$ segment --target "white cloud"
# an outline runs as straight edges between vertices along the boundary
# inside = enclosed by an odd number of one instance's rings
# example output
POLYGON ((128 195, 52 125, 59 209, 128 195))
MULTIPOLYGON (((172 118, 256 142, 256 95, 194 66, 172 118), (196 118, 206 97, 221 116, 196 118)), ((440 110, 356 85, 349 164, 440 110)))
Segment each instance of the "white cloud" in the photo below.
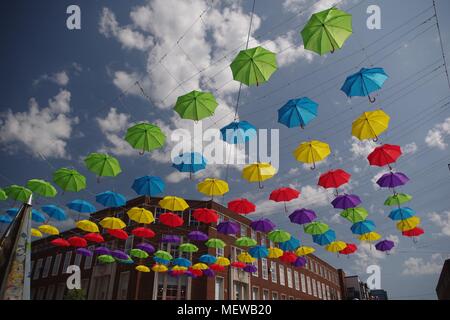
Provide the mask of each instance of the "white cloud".
POLYGON ((15 152, 20 148, 17 144, 18 141, 26 146, 25 150, 35 156, 41 155, 50 158, 68 158, 69 156, 66 151, 67 141, 71 137, 72 131, 72 126, 79 122, 77 117, 72 118, 67 115, 71 110, 70 105, 71 93, 66 90, 61 90, 58 94, 48 101, 48 107, 42 108, 38 105, 37 101, 32 97, 29 101, 29 108, 27 112, 21 112, 13 113, 10 109, 1 116, 0 122, 1 126, 0 133, 0 141, 8 151, 15 152))
MULTIPOLYGON (((283 5, 284 9, 288 11, 293 12, 305 11, 309 14, 325 10, 331 8, 336 2, 336 0, 284 0, 283 5)), ((344 4, 351 2, 355 2, 349 0, 339 1, 339 6, 346 5, 344 4)))
POLYGON ((63 70, 62 71, 51 74, 46 74, 42 75, 36 80, 34 80, 33 85, 38 85, 42 82, 45 81, 49 81, 54 83, 62 87, 67 86, 67 83, 68 85, 70 79, 68 74, 67 71, 63 70))
POLYGON ((440 214, 436 212, 432 212, 427 215, 431 222, 441 229, 440 234, 442 235, 449 236, 450 238, 450 211, 445 211, 441 213, 440 214))
POLYGON ((414 142, 404 145, 402 148, 401 147, 403 154, 407 155, 408 154, 413 154, 417 152, 418 148, 417 144, 414 142))
POLYGON ((380 188, 380 186, 376 183, 379 178, 384 174, 387 172, 385 170, 381 169, 378 173, 373 176, 371 180, 373 188, 376 190, 379 190, 380 188))
POLYGON ((403 262, 404 268, 402 272, 403 275, 421 276, 422 275, 438 274, 441 271, 444 260, 443 256, 440 254, 432 254, 430 258, 425 260, 423 258, 411 257, 403 262))
POLYGON ((446 136, 450 135, 450 117, 444 120, 444 122, 437 124, 431 129, 428 132, 425 138, 425 140, 426 144, 430 147, 435 147, 444 150, 446 149, 448 145, 445 141, 446 136))
POLYGON ((362 141, 352 136, 350 143, 351 145, 350 151, 351 151, 353 159, 362 158, 366 158, 374 149, 377 145, 376 143, 371 140, 364 140, 362 141))

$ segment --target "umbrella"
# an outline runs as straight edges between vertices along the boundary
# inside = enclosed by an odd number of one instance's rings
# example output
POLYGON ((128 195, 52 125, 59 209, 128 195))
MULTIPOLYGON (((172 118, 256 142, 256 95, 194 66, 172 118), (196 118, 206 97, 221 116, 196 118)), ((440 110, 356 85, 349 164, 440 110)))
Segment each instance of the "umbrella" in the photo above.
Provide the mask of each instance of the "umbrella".
POLYGON ((83 238, 78 236, 73 236, 67 239, 71 246, 81 248, 87 247, 87 243, 86 239, 83 238))
POLYGON ((312 164, 314 165, 310 168, 314 170, 316 166, 316 162, 321 161, 328 157, 331 152, 329 145, 323 142, 316 140, 306 141, 302 143, 294 150, 293 154, 296 160, 304 163, 312 164))
POLYGON ((416 237, 420 236, 420 235, 424 234, 424 230, 423 229, 419 227, 415 227, 415 228, 406 231, 402 231, 402 235, 408 237, 413 237, 414 242, 416 242, 416 237))
POLYGON ((359 236, 359 240, 363 241, 367 241, 371 242, 372 241, 376 241, 380 239, 381 237, 381 235, 376 232, 369 232, 364 234, 363 234, 359 236))
POLYGON ((32 191, 22 186, 15 185, 11 185, 3 189, 9 199, 12 199, 16 201, 24 202, 28 201, 28 200, 32 194, 32 191))
POLYGON ((161 240, 161 242, 166 243, 176 243, 176 244, 181 242, 181 238, 179 236, 173 235, 162 235, 161 240))
POLYGON ((301 246, 297 248, 295 252, 297 256, 304 256, 312 253, 315 252, 315 249, 311 247, 305 246, 301 246))
POLYGON ((51 235, 57 235, 59 234, 59 230, 55 227, 54 226, 45 224, 38 227, 39 230, 43 233, 51 235))
POLYGON ((237 261, 235 261, 230 264, 231 266, 236 268, 240 268, 240 269, 245 267, 246 265, 247 264, 237 261))
POLYGON ((208 266, 206 264, 202 263, 197 263, 191 266, 193 267, 190 267, 194 270, 207 270, 208 268, 208 266))
POLYGON ((41 232, 37 229, 33 228, 31 228, 31 235, 34 237, 41 237, 43 236, 41 232))
POLYGON ((383 240, 375 244, 375 248, 379 251, 386 252, 386 251, 390 251, 395 245, 393 241, 389 240, 383 240))
POLYGON ((150 272, 150 268, 144 265, 139 265, 135 267, 136 270, 140 272, 144 272, 146 273, 150 272))
POLYGON ((97 257, 98 261, 101 263, 105 264, 114 263, 115 261, 115 260, 111 255, 103 254, 105 255, 101 255, 97 257))
POLYGON ((300 245, 300 240, 292 236, 291 236, 289 240, 282 242, 279 243, 279 246, 282 250, 287 251, 293 251, 299 247, 300 245))
POLYGON ((358 72, 347 77, 341 89, 348 97, 359 96, 368 96, 370 102, 375 102, 375 97, 370 97, 370 93, 379 90, 383 85, 385 81, 388 77, 383 68, 361 68, 358 72))
POLYGON ((103 255, 109 255, 111 254, 111 250, 109 248, 105 247, 98 247, 94 249, 94 251, 96 254, 103 255))
POLYGON ((214 256, 208 254, 204 254, 199 257, 199 261, 206 264, 211 264, 216 262, 217 258, 214 256))
POLYGON ((122 229, 126 227, 126 225, 121 219, 113 217, 107 217, 103 219, 98 223, 104 228, 107 229, 114 229, 112 230, 118 229, 122 229))
POLYGON ((179 246, 180 253, 181 252, 185 252, 190 253, 196 252, 198 251, 198 247, 195 245, 191 243, 184 243, 179 246))
POLYGON ((252 221, 250 225, 253 230, 263 232, 269 232, 273 230, 276 227, 274 223, 270 220, 266 218, 262 218, 264 219, 260 219, 252 221))
POLYGON ((181 118, 185 119, 189 119, 197 121, 212 116, 214 112, 218 105, 216 100, 212 93, 208 92, 203 92, 194 90, 184 95, 178 97, 175 105, 174 110, 179 114, 181 118))
POLYGON ((225 267, 230 265, 230 260, 228 258, 220 256, 218 256, 216 262, 214 263, 220 266, 225 267))
POLYGON ((352 33, 352 16, 349 14, 334 7, 313 14, 301 32, 305 49, 313 51, 321 55, 329 52, 333 53, 336 49, 340 49, 348 38, 352 33))
POLYGON ((353 208, 349 208, 343 211, 342 211, 340 215, 348 220, 353 224, 359 222, 363 221, 367 218, 368 214, 367 210, 365 208, 361 207, 357 207, 353 208))
POLYGON ((158 273, 167 272, 168 270, 167 266, 163 265, 164 264, 160 264, 156 263, 158 264, 154 264, 151 269, 153 269, 151 270, 158 273))
POLYGON ((195 241, 204 241, 208 240, 208 236, 207 234, 200 231, 191 231, 187 236, 190 240, 195 241))
POLYGON ((0 223, 3 223, 8 224, 12 222, 13 220, 13 218, 11 216, 7 215, 0 215, 0 223))
POLYGON ((348 255, 352 254, 357 251, 357 247, 356 245, 351 243, 347 243, 345 248, 344 249, 339 251, 340 254, 348 255))
POLYGON ((315 221, 308 224, 304 225, 304 231, 309 234, 314 235, 322 234, 329 230, 329 226, 328 225, 324 223, 319 221, 315 221))
POLYGON ((251 247, 256 245, 257 244, 256 240, 253 239, 249 237, 247 237, 243 236, 245 237, 241 237, 237 239, 236 238, 235 245, 245 247, 251 247))
POLYGON ((155 196, 156 195, 164 192, 165 187, 165 183, 164 182, 160 177, 154 176, 150 176, 146 176, 140 177, 134 180, 134 181, 131 188, 139 195, 155 196))
POLYGON ((271 178, 276 174, 276 169, 269 163, 258 163, 258 162, 249 165, 245 167, 244 168, 242 172, 242 178, 243 178, 250 182, 258 182, 260 188, 263 188, 261 182, 271 178))
POLYGON ((31 215, 32 221, 38 222, 41 223, 45 222, 46 218, 45 218, 44 214, 35 209, 32 209, 32 213, 31 215))
POLYGON ((211 269, 211 270, 220 272, 225 270, 225 267, 220 265, 216 263, 209 265, 209 269, 211 269))
POLYGON ((46 205, 41 208, 49 217, 54 219, 58 221, 62 221, 67 219, 67 216, 64 210, 54 205, 46 205))
POLYGON ((198 208, 193 211, 192 215, 194 219, 200 222, 208 224, 217 222, 219 218, 219 216, 215 210, 206 208, 198 208))
POLYGON ((236 222, 230 221, 223 221, 217 225, 217 231, 220 233, 228 235, 230 234, 234 234, 234 235, 238 234, 240 230, 240 226, 236 222))
POLYGON ((347 245, 345 242, 341 241, 334 241, 330 243, 324 248, 328 251, 331 252, 336 252, 334 253, 341 251, 345 249, 347 245))
POLYGON ((414 216, 413 217, 402 220, 397 223, 397 229, 403 232, 403 231, 407 231, 416 228, 420 223, 420 218, 415 216, 414 216))
POLYGON ((209 240, 205 242, 205 245, 210 248, 216 248, 223 249, 225 246, 225 242, 219 239, 215 238, 210 238, 209 240))
POLYGON ((296 261, 297 257, 295 254, 295 253, 289 251, 285 251, 281 257, 279 257, 280 260, 286 263, 294 263, 296 261))
POLYGON ((99 231, 97 224, 89 220, 80 220, 75 223, 76 227, 84 231, 94 233, 98 233, 99 231))
POLYGON ((298 99, 292 99, 288 101, 285 105, 278 110, 278 122, 285 125, 289 128, 296 127, 301 127, 302 129, 312 120, 317 117, 317 110, 318 104, 306 97, 298 99))
POLYGON ((248 200, 244 198, 239 198, 228 202, 227 208, 238 214, 248 214, 255 211, 256 207, 253 203, 248 200))
POLYGON ((105 241, 102 235, 101 235, 97 233, 89 233, 85 235, 84 234, 84 238, 89 241, 96 243, 103 243, 105 241))
POLYGON ((139 123, 127 129, 125 139, 134 149, 141 150, 140 152, 141 156, 146 151, 151 151, 155 149, 163 147, 166 137, 159 127, 155 125, 147 123, 139 123))
POLYGON ((251 264, 247 264, 243 269, 244 271, 249 273, 253 273, 257 272, 258 268, 257 270, 257 267, 251 264))
POLYGON ((182 225, 183 225, 184 221, 181 217, 171 212, 167 212, 160 215, 159 220, 161 223, 167 226, 174 228, 178 227, 182 225))
POLYGON ((393 188, 404 185, 409 181, 409 178, 404 174, 400 172, 390 172, 381 176, 376 182, 380 187, 391 188, 393 188))
POLYGON ((76 211, 80 213, 92 213, 96 212, 96 208, 90 203, 88 201, 82 200, 74 200, 67 204, 67 207, 72 210, 76 211))
POLYGON ((360 235, 374 231, 376 226, 374 222, 370 220, 362 220, 364 221, 357 222, 352 225, 351 228, 352 233, 355 234, 360 235))
POLYGON ((106 207, 111 207, 115 208, 125 206, 126 204, 126 197, 121 194, 115 192, 109 191, 105 191, 105 192, 97 194, 96 197, 96 201, 106 207))
POLYGON ((203 275, 204 275, 208 277, 213 277, 215 276, 215 272, 211 269, 207 269, 203 271, 203 275))
POLYGON ((127 232, 123 230, 119 229, 108 229, 107 232, 112 236, 121 240, 127 240, 129 236, 127 232))
POLYGON ((266 246, 260 245, 252 247, 248 250, 249 254, 256 259, 265 258, 268 256, 269 252, 266 246))
POLYGON ((158 201, 161 208, 172 211, 183 211, 190 207, 189 206, 184 199, 174 196, 165 196, 162 200, 158 201))
POLYGON ((253 257, 247 252, 241 252, 237 257, 238 261, 245 263, 253 263, 256 259, 253 257))
POLYGON ((273 247, 269 247, 268 250, 268 258, 275 259, 281 257, 283 254, 283 250, 279 249, 281 248, 273 247))
POLYGON ((384 205, 389 206, 395 206, 393 205, 399 206, 402 204, 403 204, 412 200, 412 196, 408 194, 402 193, 397 193, 395 194, 390 196, 385 200, 384 205))
POLYGON ((206 168, 207 162, 205 158, 202 154, 195 152, 187 152, 189 153, 184 153, 174 158, 172 166, 181 172, 189 172, 191 178, 192 178, 192 174, 197 172, 206 168))
POLYGON ((86 188, 86 178, 77 171, 73 169, 64 168, 60 168, 53 173, 53 181, 64 191, 77 192, 86 188))
POLYGON ((148 243, 140 243, 136 245, 136 248, 140 249, 148 253, 149 254, 153 254, 151 253, 155 252, 155 248, 150 244, 148 243))
POLYGON ((338 196, 331 202, 334 208, 343 209, 353 208, 357 206, 362 202, 360 198, 356 195, 348 194, 343 194, 345 195, 340 195, 338 196))
POLYGON ((268 233, 268 239, 276 243, 284 242, 289 240, 291 237, 291 235, 287 232, 283 230, 277 229, 276 229, 268 233))
POLYGON ((389 124, 390 118, 383 110, 375 110, 373 111, 363 112, 360 117, 353 121, 352 126, 352 135, 360 140, 372 139, 377 142, 378 136, 387 129, 389 124))
POLYGON ((156 235, 154 231, 149 228, 141 227, 137 227, 132 230, 132 234, 137 237, 146 238, 152 238, 156 235))
POLYGON ((70 243, 66 240, 62 238, 57 238, 53 240, 50 243, 54 245, 54 246, 63 247, 70 247, 70 243))
POLYGON ((203 194, 204 194, 213 198, 215 196, 221 196, 228 192, 229 190, 228 184, 226 181, 218 179, 212 178, 207 178, 201 182, 197 184, 197 190, 203 194))
POLYGON ((0 201, 3 201, 7 199, 8 197, 6 193, 3 189, 0 188, 0 201))
POLYGON ((384 144, 384 145, 376 147, 368 156, 367 158, 370 164, 369 165, 382 167, 390 164, 396 162, 402 153, 400 146, 396 145, 384 144))
POLYGON ((131 249, 129 253, 131 257, 137 258, 140 259, 145 259, 149 257, 149 254, 145 251, 140 249, 134 248, 135 249, 131 249))
POLYGON ((233 74, 233 79, 249 86, 256 84, 257 86, 269 80, 271 76, 277 69, 276 54, 260 46, 259 46, 245 50, 241 50, 232 62, 230 66, 233 74))
POLYGON ((309 223, 315 220, 317 217, 314 211, 312 210, 301 208, 303 209, 298 209, 293 212, 289 215, 289 218, 292 223, 300 224, 300 225, 309 223))
POLYGON ((97 175, 99 182, 99 177, 114 177, 122 172, 119 162, 116 158, 107 154, 99 153, 90 153, 84 160, 86 166, 89 170, 97 175))
POLYGON ((170 260, 164 259, 154 256, 153 259, 156 263, 160 264, 167 265, 170 263, 170 260))
POLYGON ((57 193, 57 191, 52 184, 44 180, 38 179, 32 179, 28 181, 26 187, 34 193, 44 197, 55 197, 57 193))
POLYGON ((128 217, 132 220, 136 222, 142 224, 149 224, 155 221, 153 214, 150 211, 143 208, 134 207, 127 211, 127 213, 128 217))
POLYGON ((412 217, 413 215, 414 217, 415 212, 414 210, 408 207, 401 207, 403 208, 398 208, 391 211, 389 215, 389 218, 393 220, 404 220, 412 217))
POLYGON ((316 234, 312 236, 313 240, 313 242, 318 244, 321 245, 327 245, 333 242, 336 238, 336 234, 334 230, 328 229, 327 231, 321 234, 316 234))
POLYGON ((6 210, 6 212, 9 216, 14 217, 15 217, 20 210, 21 209, 15 208, 10 208, 6 210))
POLYGON ((122 259, 116 258, 116 261, 123 264, 132 264, 135 262, 129 257, 126 259, 122 259))
POLYGON ((285 211, 287 212, 286 202, 290 201, 299 197, 300 196, 300 192, 292 188, 287 187, 283 187, 272 191, 270 194, 269 199, 270 200, 277 202, 284 202, 285 211))
POLYGON ((176 266, 189 267, 192 265, 192 262, 189 260, 185 258, 180 257, 178 258, 173 259, 172 263, 176 266))
POLYGON ((229 124, 221 128, 220 131, 222 140, 230 144, 242 144, 246 143, 257 136, 257 130, 255 126, 250 123, 246 121, 234 121, 229 124))
POLYGON ((293 266, 298 267, 304 267, 306 265, 307 261, 305 257, 298 256, 300 257, 297 257, 295 261, 292 264, 293 266))
POLYGON ((125 251, 119 250, 113 250, 111 253, 111 255, 115 258, 122 260, 128 260, 130 258, 129 255, 124 252, 125 251))
POLYGON ((350 180, 351 175, 345 171, 341 169, 336 169, 338 170, 331 170, 319 176, 318 185, 323 187, 324 188, 328 189, 329 188, 336 188, 349 182, 350 180))

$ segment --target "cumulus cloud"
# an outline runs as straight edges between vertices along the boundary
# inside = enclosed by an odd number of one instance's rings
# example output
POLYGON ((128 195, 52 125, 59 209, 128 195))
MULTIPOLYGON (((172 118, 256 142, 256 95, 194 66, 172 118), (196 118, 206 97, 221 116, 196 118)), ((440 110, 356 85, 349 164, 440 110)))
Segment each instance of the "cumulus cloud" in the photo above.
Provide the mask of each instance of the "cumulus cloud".
MULTIPOLYGON (((360 242, 358 245, 358 249, 355 254, 357 258, 354 265, 352 266, 354 270, 358 272, 365 273, 366 269, 369 265, 379 264, 380 260, 386 259, 387 254, 383 252, 379 251, 375 249, 374 245, 366 242, 360 242)), ((399 237, 395 235, 388 235, 385 239, 393 241, 395 246, 390 252, 390 254, 394 254, 399 243, 399 237)))
POLYGON ((425 140, 426 144, 430 147, 435 147, 439 149, 444 150, 448 147, 448 145, 445 141, 446 137, 450 134, 450 117, 444 120, 444 122, 437 124, 431 129, 428 132, 425 138, 425 140))
POLYGON ((418 148, 417 144, 414 142, 404 145, 402 148, 401 147, 403 154, 407 155, 408 154, 413 154, 417 152, 418 148))
POLYGON ((426 259, 414 257, 411 257, 405 260, 403 264, 404 268, 402 272, 403 275, 408 275, 417 276, 426 275, 437 274, 441 271, 444 260, 443 256, 438 253, 431 255, 430 259, 426 259))
POLYGON ((63 70, 62 71, 56 72, 52 74, 47 74, 41 75, 38 79, 34 80, 33 85, 38 85, 42 82, 47 81, 57 84, 57 85, 63 87, 68 85, 70 79, 67 71, 63 70))
POLYGON ((432 212, 427 215, 431 222, 437 226, 440 230, 440 235, 449 236, 450 238, 450 211, 445 211, 441 213, 433 212, 432 212))
POLYGON ((364 140, 362 141, 352 136, 351 140, 350 141, 350 146, 351 144, 350 150, 352 154, 353 159, 364 158, 366 158, 374 149, 377 145, 376 143, 371 140, 364 140))
MULTIPOLYGON (((302 11, 307 12, 309 17, 309 14, 317 12, 331 8, 336 2, 336 0, 284 0, 283 6, 286 11, 294 12, 296 13, 302 11)), ((340 6, 350 3, 355 2, 354 0, 344 0, 339 2, 340 6)))

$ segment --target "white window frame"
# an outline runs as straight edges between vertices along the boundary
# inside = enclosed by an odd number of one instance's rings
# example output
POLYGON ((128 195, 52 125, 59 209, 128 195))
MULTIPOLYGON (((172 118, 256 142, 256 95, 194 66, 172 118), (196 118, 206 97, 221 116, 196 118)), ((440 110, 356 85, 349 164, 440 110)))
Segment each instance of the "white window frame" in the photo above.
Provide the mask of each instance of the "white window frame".
POLYGON ((51 275, 53 276, 57 276, 59 274, 59 270, 62 258, 62 254, 60 253, 59 253, 55 256, 54 265, 53 263, 52 271, 51 275))
POLYGON ((308 276, 306 276, 307 292, 310 295, 312 295, 312 293, 311 278, 308 276))
POLYGON ((312 284, 313 296, 316 297, 317 297, 317 292, 316 281, 313 277, 312 279, 312 284))
POLYGON ((64 260, 62 273, 65 274, 67 272, 67 268, 70 264, 72 256, 72 251, 67 251, 65 254, 64 260))
MULTIPOLYGON (((43 262, 43 259, 41 258, 39 258, 36 262, 35 268, 33 276, 33 280, 35 280, 39 279, 43 262)), ((39 292, 39 289, 38 290, 39 292)))
POLYGON ((284 269, 285 269, 283 265, 280 264, 279 267, 279 271, 280 285, 286 286, 284 285, 286 285, 285 280, 285 273, 284 269))
POLYGON ((294 269, 294 286, 297 291, 301 290, 300 289, 300 282, 299 275, 298 271, 295 271, 294 269))
POLYGON ((47 278, 49 274, 53 256, 47 256, 45 259, 45 261, 42 274, 42 278, 47 278))
POLYGON ((262 277, 264 280, 268 280, 268 267, 267 260, 266 258, 262 258, 261 260, 262 270, 262 277))
POLYGON ((319 299, 322 299, 322 291, 321 282, 319 281, 317 281, 317 287, 318 295, 319 299))
POLYGON ((286 268, 287 274, 287 284, 289 288, 293 288, 292 270, 291 268, 290 268, 286 268))
POLYGON ((271 276, 271 280, 273 283, 277 283, 278 279, 277 281, 277 265, 275 261, 271 261, 270 264, 271 276))
MULTIPOLYGON (((84 263, 84 268, 85 270, 90 269, 91 269, 93 260, 93 256, 86 256, 84 263)), ((88 247, 89 250, 92 251, 96 248, 95 247, 94 245, 88 247)))

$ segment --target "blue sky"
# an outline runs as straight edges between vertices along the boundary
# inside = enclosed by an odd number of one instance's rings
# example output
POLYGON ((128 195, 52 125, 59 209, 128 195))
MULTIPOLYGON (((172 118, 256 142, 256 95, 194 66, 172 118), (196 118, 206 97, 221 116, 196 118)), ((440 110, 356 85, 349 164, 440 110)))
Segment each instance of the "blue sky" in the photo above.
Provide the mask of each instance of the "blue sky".
MULTIPOLYGON (((356 242, 349 225, 331 206, 332 194, 316 186, 319 174, 331 168, 342 168, 352 174, 352 180, 345 190, 359 195, 381 234, 395 241, 398 247, 388 257, 363 244, 357 254, 349 259, 335 256, 318 247, 317 255, 349 273, 358 273, 365 279, 364 269, 373 262, 382 266, 382 285, 394 299, 435 299, 434 291, 442 263, 449 256, 450 214, 448 195, 450 180, 448 168, 450 133, 449 89, 445 76, 434 14, 431 1, 403 0, 388 1, 342 0, 336 6, 353 14, 353 33, 341 51, 321 57, 303 49, 299 33, 311 13, 330 7, 335 1, 286 0, 282 1, 257 0, 249 47, 261 45, 277 53, 279 69, 265 85, 242 89, 239 117, 262 129, 280 129, 280 166, 278 174, 261 189, 240 179, 241 166, 230 165, 229 174, 230 192, 220 202, 243 196, 255 202, 259 208, 254 216, 268 216, 281 227, 300 237, 302 243, 311 244, 311 239, 289 221, 281 205, 267 201, 270 191, 280 186, 292 185, 302 192, 300 199, 289 204, 289 211, 302 206, 311 208, 337 232, 339 240, 356 242), (412 180, 400 190, 415 196, 410 205, 421 218, 426 233, 417 244, 401 236, 388 216, 389 208, 382 205, 389 192, 374 186, 374 179, 382 170, 369 166, 365 158, 375 144, 359 141, 351 138, 351 123, 361 112, 381 108, 391 116, 389 129, 381 136, 381 142, 401 145, 405 153, 395 165, 396 170, 406 173, 412 180), (339 90, 346 76, 364 67, 384 67, 389 77, 372 106, 365 98, 349 99, 339 90), (277 123, 277 111, 288 99, 307 96, 319 103, 319 116, 303 131, 297 128, 289 129, 277 123), (299 143, 311 138, 326 141, 332 147, 332 155, 313 172, 295 160, 291 153, 299 143), (372 4, 381 7, 381 30, 370 30, 366 27, 367 7, 372 4)), ((165 149, 141 157, 122 140, 128 126, 141 120, 158 124, 168 134, 179 127, 192 132, 194 123, 180 118, 172 109, 177 96, 195 89, 212 91, 220 103, 214 116, 202 122, 203 128, 219 128, 232 121, 238 86, 227 67, 239 49, 245 48, 252 1, 214 1, 212 7, 209 1, 144 0, 138 1, 76 1, 81 9, 81 30, 68 30, 65 23, 68 1, 42 1, 32 4, 21 1, 1 6, 3 27, 0 32, 5 43, 0 64, 2 72, 1 87, 0 142, 1 154, 0 185, 21 184, 32 178, 50 179, 53 169, 70 165, 88 176, 88 190, 76 194, 59 195, 53 202, 60 205, 79 197, 94 201, 93 194, 112 188, 130 198, 135 196, 130 187, 134 178, 146 174, 159 175, 167 181, 167 193, 193 199, 203 197, 195 189, 196 180, 209 176, 226 178, 226 166, 212 165, 193 181, 170 167, 170 150, 175 144, 169 141, 165 149), (104 179, 99 185, 83 165, 83 157, 98 150, 117 156, 124 172, 115 179, 104 179), (138 79, 149 100, 133 84, 138 79)), ((450 8, 450 2, 437 0, 438 14, 446 56, 450 56, 450 22, 445 17, 450 8)), ((74 223, 70 220, 60 226, 67 227, 74 223)), ((13 203, 1 203, 3 209, 13 203)))

